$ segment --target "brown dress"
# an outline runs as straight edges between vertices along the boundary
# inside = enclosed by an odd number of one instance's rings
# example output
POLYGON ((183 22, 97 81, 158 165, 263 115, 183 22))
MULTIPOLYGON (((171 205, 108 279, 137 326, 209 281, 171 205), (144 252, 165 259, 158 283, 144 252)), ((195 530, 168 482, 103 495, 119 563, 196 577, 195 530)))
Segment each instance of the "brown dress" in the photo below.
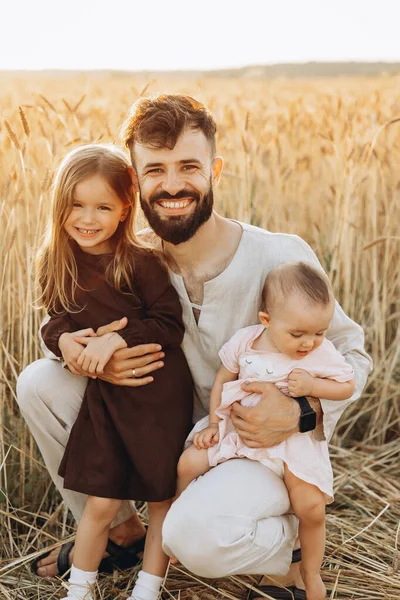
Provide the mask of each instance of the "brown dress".
POLYGON ((134 250, 134 279, 131 285, 137 297, 127 290, 121 294, 105 280, 105 269, 113 255, 91 255, 76 249, 80 285, 86 290, 79 290, 77 300, 84 308, 81 312, 53 316, 41 331, 47 347, 60 357, 58 342, 61 333, 91 327, 95 330, 100 326, 125 316, 129 319, 127 327, 119 332, 130 347, 147 343, 160 343, 165 353, 164 367, 152 374, 155 380, 150 384, 137 388, 116 386, 98 379, 89 379, 81 409, 71 432, 59 472, 64 479, 64 487, 93 496, 158 502, 174 497, 176 484, 176 467, 186 437, 191 427, 193 400, 192 378, 185 358, 180 346, 184 333, 179 298, 169 279, 166 271, 157 258, 148 251, 134 250))

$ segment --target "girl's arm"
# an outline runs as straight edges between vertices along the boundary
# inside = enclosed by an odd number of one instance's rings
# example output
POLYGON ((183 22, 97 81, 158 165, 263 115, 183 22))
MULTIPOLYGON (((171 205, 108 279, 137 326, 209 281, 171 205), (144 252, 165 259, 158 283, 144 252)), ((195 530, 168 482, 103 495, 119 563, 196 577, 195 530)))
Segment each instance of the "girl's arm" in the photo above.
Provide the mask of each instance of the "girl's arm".
POLYGON ((77 330, 77 328, 68 314, 59 315, 50 313, 50 320, 46 324, 41 327, 41 335, 45 345, 52 353, 58 357, 62 357, 62 353, 59 347, 59 341, 61 336, 65 333, 71 333, 77 330))
POLYGON ((164 347, 180 347, 184 334, 184 326, 182 320, 182 309, 178 294, 171 283, 166 269, 160 262, 157 257, 148 252, 138 258, 135 264, 134 279, 133 285, 137 291, 147 315, 146 319, 131 319, 126 327, 118 332, 129 347, 150 343, 157 343, 164 347))
POLYGON ((220 418, 216 415, 216 411, 219 407, 221 403, 222 389, 224 384, 228 382, 236 380, 238 378, 238 374, 230 372, 224 365, 221 365, 215 377, 210 396, 210 402, 209 425, 218 424, 220 418))
POLYGON ((355 388, 355 381, 352 379, 346 382, 338 382, 332 379, 315 377, 302 369, 295 369, 289 374, 288 381, 288 388, 289 392, 292 397, 307 396, 311 396, 317 398, 323 398, 329 400, 335 400, 339 401, 348 399, 353 395, 355 388))

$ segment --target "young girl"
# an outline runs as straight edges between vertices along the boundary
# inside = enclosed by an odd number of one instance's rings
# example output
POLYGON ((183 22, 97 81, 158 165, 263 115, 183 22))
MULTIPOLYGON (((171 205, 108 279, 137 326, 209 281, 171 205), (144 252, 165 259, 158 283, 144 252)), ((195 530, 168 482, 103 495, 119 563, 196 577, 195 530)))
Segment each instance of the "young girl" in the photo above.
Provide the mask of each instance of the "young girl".
POLYGON ((51 227, 39 259, 39 275, 43 302, 52 318, 42 329, 44 343, 57 355, 78 353, 75 372, 81 368, 91 374, 81 409, 71 433, 59 472, 64 478, 64 487, 89 495, 85 510, 78 527, 67 599, 90 598, 98 567, 106 547, 110 525, 118 512, 123 499, 148 501, 149 524, 142 569, 130 598, 137 600, 156 600, 169 559, 161 549, 161 527, 176 487, 176 466, 187 434, 191 425, 193 392, 190 371, 180 347, 184 332, 179 299, 156 253, 140 244, 134 233, 135 208, 129 162, 123 152, 113 146, 89 145, 76 149, 65 157, 58 171, 53 192, 53 213, 51 227), (147 343, 160 343, 165 351, 165 367, 157 372, 151 385, 139 387, 117 387, 99 379, 108 361, 118 349, 147 343), (102 325, 126 317, 128 325, 117 333, 96 336, 94 332, 102 325), (86 327, 92 327, 91 337, 74 337, 71 333, 86 327))
POLYGON ((275 383, 283 392, 293 397, 308 396, 333 400, 348 399, 354 392, 353 369, 324 336, 334 313, 334 300, 327 277, 311 265, 300 262, 282 264, 271 271, 266 278, 263 293, 262 310, 259 314, 261 324, 240 329, 222 348, 219 354, 222 364, 215 378, 210 397, 210 415, 197 424, 190 437, 194 444, 185 450, 178 464, 178 494, 182 492, 192 480, 219 463, 234 457, 243 457, 260 461, 284 479, 294 512, 299 518, 299 532, 302 555, 302 573, 306 588, 307 600, 322 600, 327 594, 319 573, 323 558, 325 539, 325 503, 333 501, 333 478, 326 441, 317 441, 312 433, 295 433, 286 441, 273 448, 252 449, 246 446, 234 429, 230 416, 230 408, 233 402, 239 401, 245 406, 253 406, 261 400, 259 394, 246 394, 241 387, 242 382, 260 380, 275 383))

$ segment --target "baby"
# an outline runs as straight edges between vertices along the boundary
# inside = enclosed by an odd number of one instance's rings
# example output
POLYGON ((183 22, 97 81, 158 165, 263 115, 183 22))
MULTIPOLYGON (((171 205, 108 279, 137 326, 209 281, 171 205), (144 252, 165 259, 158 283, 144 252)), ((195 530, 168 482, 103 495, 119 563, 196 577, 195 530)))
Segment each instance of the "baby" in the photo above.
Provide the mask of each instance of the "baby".
POLYGON ((188 438, 194 443, 183 452, 178 465, 178 495, 182 492, 191 481, 223 461, 233 458, 244 457, 261 462, 283 478, 288 490, 293 511, 299 519, 299 534, 302 553, 302 572, 308 600, 323 600, 327 595, 320 574, 325 544, 325 504, 333 501, 333 477, 327 442, 317 440, 312 431, 294 434, 287 440, 272 448, 248 448, 237 434, 230 418, 230 406, 238 400, 244 406, 254 406, 262 397, 258 394, 245 392, 240 385, 245 381, 266 381, 274 383, 282 392, 295 398, 307 396, 332 400, 347 400, 354 392, 353 369, 325 336, 333 315, 335 303, 329 282, 325 274, 310 264, 302 262, 287 262, 273 269, 266 278, 262 295, 262 305, 259 314, 261 324, 240 329, 222 348, 219 354, 222 364, 216 375, 210 397, 210 415, 198 423, 188 438))

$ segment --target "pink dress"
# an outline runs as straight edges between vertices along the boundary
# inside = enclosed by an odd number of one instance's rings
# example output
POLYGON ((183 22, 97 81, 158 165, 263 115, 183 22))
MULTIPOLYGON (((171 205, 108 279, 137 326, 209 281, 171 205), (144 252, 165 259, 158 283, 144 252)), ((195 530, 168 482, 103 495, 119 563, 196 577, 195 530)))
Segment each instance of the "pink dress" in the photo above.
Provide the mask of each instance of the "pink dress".
MULTIPOLYGON (((316 441, 312 432, 293 434, 289 439, 274 447, 257 449, 247 447, 236 432, 230 418, 230 406, 238 400, 244 406, 255 406, 262 397, 257 393, 248 394, 242 390, 241 385, 244 381, 266 381, 275 383, 280 390, 288 395, 287 380, 291 371, 296 368, 302 369, 314 376, 344 382, 351 380, 354 374, 352 368, 329 340, 325 339, 318 348, 300 360, 290 358, 286 354, 255 350, 251 346, 264 330, 263 324, 240 329, 220 350, 219 355, 223 364, 230 372, 238 374, 238 380, 224 384, 221 404, 217 412, 221 420, 219 424, 220 442, 207 450, 210 466, 214 466, 231 458, 243 457, 261 462, 283 478, 285 462, 291 472, 300 479, 316 486, 325 494, 328 503, 333 501, 333 475, 326 441, 316 441)), ((208 416, 197 423, 190 435, 188 441, 192 440, 193 434, 208 426, 208 416)))

